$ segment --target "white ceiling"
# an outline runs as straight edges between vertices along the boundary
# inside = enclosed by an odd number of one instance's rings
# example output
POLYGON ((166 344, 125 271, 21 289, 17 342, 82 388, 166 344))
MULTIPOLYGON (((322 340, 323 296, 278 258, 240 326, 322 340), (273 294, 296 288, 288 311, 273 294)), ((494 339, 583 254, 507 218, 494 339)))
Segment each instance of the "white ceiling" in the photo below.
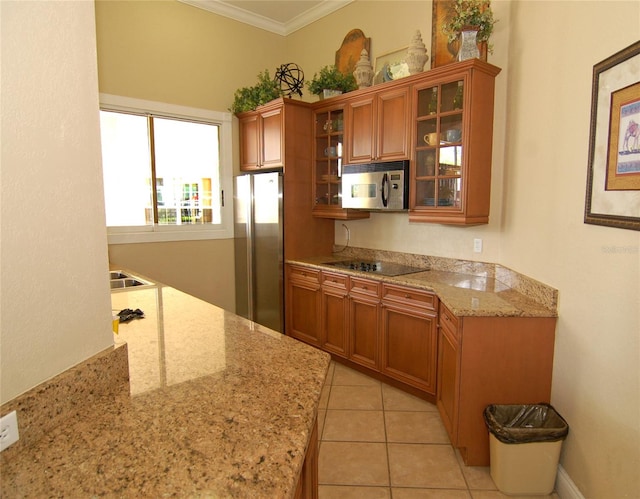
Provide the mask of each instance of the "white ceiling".
POLYGON ((181 2, 281 35, 285 36, 345 6, 355 0, 206 0, 178 0, 181 2))

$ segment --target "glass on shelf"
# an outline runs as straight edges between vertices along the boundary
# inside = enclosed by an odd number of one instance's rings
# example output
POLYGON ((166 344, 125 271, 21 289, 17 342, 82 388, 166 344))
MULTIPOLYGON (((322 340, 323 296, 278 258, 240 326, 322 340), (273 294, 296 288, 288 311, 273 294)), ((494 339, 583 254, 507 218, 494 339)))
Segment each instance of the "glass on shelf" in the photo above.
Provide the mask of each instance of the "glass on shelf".
POLYGON ((328 204, 331 205, 340 205, 341 199, 340 201, 339 188, 339 184, 335 183, 333 183, 329 185, 329 197, 328 204))
POLYGON ((418 91, 418 101, 417 105, 418 117, 422 117, 435 114, 437 112, 438 96, 438 86, 434 87, 431 87, 418 91))
POLYGON ((416 183, 416 206, 435 206, 435 202, 436 180, 418 180, 416 183))
POLYGON ((463 80, 458 80, 442 85, 441 92, 440 112, 444 113, 462 109, 463 102, 462 101, 464 89, 463 84, 463 80))
POLYGON ((463 108, 464 88, 462 80, 461 80, 457 82, 457 88, 456 93, 453 100, 453 108, 454 110, 458 110, 463 108))
POLYGON ((330 123, 329 112, 321 113, 316 115, 316 125, 315 134, 318 138, 318 136, 326 135, 328 133, 327 131, 328 123, 330 123))
POLYGON ((416 158, 416 175, 418 178, 423 177, 435 176, 436 152, 434 149, 426 149, 424 150, 417 151, 416 158))
POLYGON ((450 179, 440 179, 438 183, 438 193, 437 206, 451 207, 460 208, 461 197, 460 192, 461 182, 461 178, 452 178, 450 179))
POLYGON ((342 132, 344 128, 344 114, 342 110, 334 111, 331 115, 331 123, 330 127, 332 133, 338 132, 342 132))
POLYGON ((329 205, 329 184, 324 183, 320 183, 316 185, 316 192, 315 205, 329 205))

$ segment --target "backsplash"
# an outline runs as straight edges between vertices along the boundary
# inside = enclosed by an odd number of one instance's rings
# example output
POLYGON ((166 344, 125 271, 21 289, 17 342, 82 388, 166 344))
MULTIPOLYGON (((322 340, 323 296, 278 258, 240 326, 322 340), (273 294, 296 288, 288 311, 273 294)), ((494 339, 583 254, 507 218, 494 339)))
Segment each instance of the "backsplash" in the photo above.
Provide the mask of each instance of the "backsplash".
POLYGON ((1 453, 3 458, 35 442, 76 413, 80 407, 94 403, 97 399, 105 397, 114 397, 124 394, 128 396, 129 390, 128 352, 126 344, 118 347, 110 347, 4 404, 0 408, 0 416, 16 410, 19 430, 19 441, 1 453))

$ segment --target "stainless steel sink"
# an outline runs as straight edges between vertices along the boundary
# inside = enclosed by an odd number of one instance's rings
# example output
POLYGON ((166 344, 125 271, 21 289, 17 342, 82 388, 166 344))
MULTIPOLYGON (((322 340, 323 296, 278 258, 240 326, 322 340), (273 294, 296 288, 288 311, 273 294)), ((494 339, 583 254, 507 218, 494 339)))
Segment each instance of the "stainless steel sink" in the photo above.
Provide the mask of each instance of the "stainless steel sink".
POLYGON ((121 290, 133 288, 146 287, 153 286, 153 283, 141 278, 121 271, 110 271, 110 286, 111 290, 121 290))
POLYGON ((121 271, 110 271, 110 278, 111 280, 118 279, 122 279, 127 278, 130 276, 128 274, 124 273, 121 271))

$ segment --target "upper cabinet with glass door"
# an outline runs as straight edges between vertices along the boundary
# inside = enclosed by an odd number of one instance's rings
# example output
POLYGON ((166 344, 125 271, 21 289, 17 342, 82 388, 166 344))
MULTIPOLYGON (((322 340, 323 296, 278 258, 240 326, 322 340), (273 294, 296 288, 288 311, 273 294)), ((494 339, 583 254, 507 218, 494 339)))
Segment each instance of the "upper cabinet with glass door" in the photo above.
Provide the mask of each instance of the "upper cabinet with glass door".
POLYGON ((314 200, 313 215, 317 217, 337 219, 369 218, 369 213, 365 211, 343 209, 341 205, 341 180, 344 157, 344 107, 340 105, 331 107, 317 109, 314 114, 314 149, 313 170, 314 200))
POLYGON ((494 80, 500 69, 487 63, 474 59, 439 68, 431 72, 433 78, 429 77, 413 86, 414 118, 414 142, 415 154, 411 176, 409 217, 411 221, 466 225, 489 223, 494 89, 494 80))

